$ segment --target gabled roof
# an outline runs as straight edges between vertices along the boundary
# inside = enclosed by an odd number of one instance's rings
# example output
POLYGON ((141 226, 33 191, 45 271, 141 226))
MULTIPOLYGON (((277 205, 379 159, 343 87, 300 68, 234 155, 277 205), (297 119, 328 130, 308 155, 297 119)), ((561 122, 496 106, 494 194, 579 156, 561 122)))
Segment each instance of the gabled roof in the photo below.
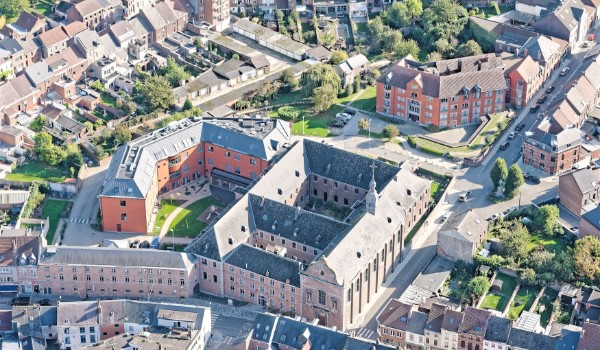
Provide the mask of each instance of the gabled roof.
POLYGON ((597 349, 598 345, 600 342, 600 325, 596 324, 589 323, 585 322, 582 327, 583 331, 578 344, 578 350, 593 350, 597 349))
POLYGON ((79 21, 74 21, 62 27, 64 31, 68 36, 70 38, 74 37, 76 35, 88 29, 86 25, 83 22, 79 21))
POLYGON ((45 21, 38 17, 34 13, 30 13, 26 11, 22 11, 17 19, 13 24, 13 26, 15 25, 26 32, 34 32, 40 28, 45 26, 45 21))
POLYGON ((18 43, 20 42, 10 37, 6 37, 0 40, 0 48, 5 50, 8 51, 12 55, 18 52, 23 51, 23 47, 18 43))
POLYGON ((258 69, 270 66, 270 64, 268 60, 264 54, 260 54, 250 58, 250 62, 252 66, 256 69, 258 69))
POLYGON ((491 316, 488 320, 487 324, 487 328, 485 336, 485 339, 490 341, 502 343, 506 343, 508 339, 510 333, 511 327, 511 321, 507 318, 495 316, 491 316))
POLYGON ((514 348, 518 347, 519 348, 533 350, 540 350, 555 349, 557 343, 559 338, 536 333, 523 330, 515 328, 512 328, 508 340, 506 343, 510 346, 514 348))
POLYGON ((424 332, 428 317, 426 313, 418 311, 413 311, 410 316, 406 328, 406 332, 420 335, 424 335, 424 332))
POLYGON ((600 206, 598 206, 592 210, 585 213, 581 216, 581 218, 589 223, 597 229, 600 230, 600 206))
POLYGON ((444 223, 438 232, 463 240, 471 242, 480 240, 478 239, 487 232, 487 223, 485 220, 481 220, 477 214, 472 209, 468 209, 460 213, 453 213, 444 223))
POLYGON ((533 79, 540 74, 541 69, 540 65, 529 56, 524 58, 516 65, 512 68, 523 78, 524 81, 529 82, 533 79))
POLYGON ((33 257, 36 263, 38 261, 40 254, 41 241, 39 236, 18 236, 14 237, 0 237, 0 266, 17 266, 19 258, 23 257, 26 259, 33 257))
POLYGON ((363 55, 363 54, 359 54, 348 58, 345 62, 353 69, 359 68, 364 65, 369 63, 369 61, 366 56, 363 55))
POLYGON ((96 301, 79 301, 81 302, 67 303, 59 303, 57 307, 57 327, 86 326, 90 326, 99 325, 99 318, 98 307, 99 303, 96 301))
POLYGON ((433 332, 440 333, 442 326, 445 312, 449 309, 446 305, 439 304, 434 302, 431 307, 427 321, 425 326, 427 331, 433 332))
POLYGON ((485 336, 487 329, 487 322, 491 315, 489 311, 479 309, 471 307, 467 307, 464 311, 464 317, 460 325, 458 332, 460 333, 473 335, 481 337, 485 336))
POLYGON ((399 330, 406 330, 411 309, 412 309, 413 305, 404 303, 396 299, 390 299, 387 304, 377 317, 377 321, 379 325, 399 330))
POLYGON ((75 10, 84 18, 94 13, 102 10, 103 6, 103 4, 98 0, 84 0, 74 5, 75 10))
POLYGON ((585 169, 576 170, 567 174, 561 176, 560 179, 572 178, 576 184, 580 193, 584 194, 589 192, 600 187, 600 169, 592 170, 594 169, 584 168, 585 169))
POLYGON ((40 43, 45 47, 49 47, 53 45, 69 39, 69 37, 61 27, 56 27, 41 34, 37 37, 40 43))
POLYGON ((532 37, 524 44, 523 49, 527 50, 527 54, 536 60, 545 62, 549 62, 552 57, 560 52, 561 47, 558 43, 552 40, 546 36, 539 36, 537 37, 532 37))

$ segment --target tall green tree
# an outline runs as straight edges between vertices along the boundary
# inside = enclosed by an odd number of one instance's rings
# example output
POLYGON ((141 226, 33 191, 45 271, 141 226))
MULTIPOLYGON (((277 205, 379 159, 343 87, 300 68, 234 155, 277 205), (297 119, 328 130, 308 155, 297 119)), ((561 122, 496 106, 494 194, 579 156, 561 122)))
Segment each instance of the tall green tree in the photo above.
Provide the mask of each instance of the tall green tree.
POLYGON ((574 253, 573 257, 575 262, 575 270, 578 275, 589 279, 594 280, 600 277, 600 240, 594 236, 588 235, 576 241, 575 246, 573 251, 574 253))
POLYGON ((131 131, 127 128, 121 125, 117 126, 112 134, 113 140, 114 145, 117 146, 125 144, 132 140, 132 136, 131 131))
POLYGON ((480 46, 475 40, 472 39, 458 46, 457 51, 456 53, 457 57, 465 57, 477 55, 481 55, 483 52, 480 46))
POLYGON ((331 108, 332 105, 336 103, 337 93, 332 86, 327 84, 320 87, 315 88, 313 96, 314 106, 315 111, 318 112, 325 111, 331 108))
POLYGON ((490 176, 492 180, 494 187, 494 191, 496 191, 500 184, 500 179, 504 184, 507 178, 508 172, 507 166, 504 158, 499 157, 496 160, 490 172, 490 176))
POLYGON ((9 18, 14 18, 18 17, 20 13, 24 10, 28 9, 30 5, 28 0, 0 0, 0 12, 4 15, 9 18))
POLYGON ((428 42, 432 43, 440 39, 444 39, 450 42, 463 30, 468 21, 468 11, 459 3, 455 0, 436 0, 423 12, 422 19, 423 30, 428 37, 428 42))
POLYGON ((341 81, 340 77, 336 73, 331 65, 321 64, 321 63, 312 66, 302 74, 302 91, 305 96, 311 96, 315 97, 316 93, 315 92, 316 89, 324 86, 330 86, 336 97, 337 96, 341 81))
POLYGON ((43 127, 47 124, 47 117, 43 115, 40 115, 32 121, 30 125, 31 130, 38 132, 42 131, 43 127))
POLYGON ((398 1, 398 2, 393 3, 391 7, 387 11, 387 15, 388 21, 390 26, 394 28, 401 28, 410 25, 412 18, 409 12, 407 5, 403 2, 398 1))
POLYGON ((331 57, 331 64, 336 65, 348 59, 348 55, 346 51, 338 50, 334 50, 331 57))
POLYGON ((296 79, 294 71, 290 68, 286 68, 282 73, 280 77, 281 82, 284 84, 291 85, 295 85, 297 79, 296 79))
POLYGON ((520 168, 517 164, 513 164, 509 169, 506 181, 506 184, 504 188, 504 195, 509 198, 514 198, 519 192, 520 187, 524 182, 524 178, 522 172, 520 168))
POLYGON ((507 258, 511 258, 517 263, 526 258, 529 250, 528 245, 530 241, 530 236, 527 228, 520 223, 516 223, 510 230, 503 233, 501 237, 502 247, 502 255, 507 258))
POLYGON ((469 300, 472 302, 476 300, 482 296, 488 291, 490 287, 490 283, 487 277, 481 276, 477 276, 470 280, 466 287, 466 291, 468 295, 469 300))
POLYGON ((38 132, 34 137, 34 152, 39 155, 44 153, 48 151, 48 150, 52 145, 52 136, 46 132, 38 132))
POLYGON ((182 107, 182 110, 185 111, 189 110, 193 108, 193 104, 192 104, 191 100, 190 100, 186 98, 182 107))
POLYGON ((404 2, 406 5, 408 13, 412 20, 413 20, 420 17, 423 13, 423 4, 421 0, 405 0, 404 2))
POLYGON ((163 76, 167 79, 172 86, 176 87, 181 86, 182 82, 189 78, 190 74, 186 72, 183 66, 178 65, 174 58, 169 56, 167 59, 167 64, 162 68, 162 72, 163 76))
POLYGON ((150 112, 157 109, 161 109, 165 110, 172 106, 174 102, 173 92, 170 83, 165 77, 153 75, 146 78, 143 84, 136 85, 136 93, 140 95, 140 99, 150 112))
POLYGON ((543 234, 552 235, 556 233, 556 226, 559 225, 557 221, 559 214, 559 208, 555 205, 542 205, 539 209, 535 215, 533 222, 535 230, 543 234))
POLYGON ((83 157, 80 148, 75 144, 70 143, 65 146, 65 154, 64 165, 69 168, 73 168, 75 170, 80 168, 83 164, 83 157))

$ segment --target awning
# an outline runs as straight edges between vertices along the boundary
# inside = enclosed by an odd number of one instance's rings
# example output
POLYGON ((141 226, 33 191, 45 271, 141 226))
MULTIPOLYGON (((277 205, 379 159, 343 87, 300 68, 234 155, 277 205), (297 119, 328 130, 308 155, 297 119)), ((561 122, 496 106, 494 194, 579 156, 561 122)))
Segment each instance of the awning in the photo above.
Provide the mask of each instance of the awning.
POLYGON ((220 179, 245 187, 252 183, 253 180, 239 175, 222 170, 214 167, 211 171, 211 177, 220 179))
POLYGON ((0 293, 17 293, 18 291, 18 285, 0 285, 0 293))

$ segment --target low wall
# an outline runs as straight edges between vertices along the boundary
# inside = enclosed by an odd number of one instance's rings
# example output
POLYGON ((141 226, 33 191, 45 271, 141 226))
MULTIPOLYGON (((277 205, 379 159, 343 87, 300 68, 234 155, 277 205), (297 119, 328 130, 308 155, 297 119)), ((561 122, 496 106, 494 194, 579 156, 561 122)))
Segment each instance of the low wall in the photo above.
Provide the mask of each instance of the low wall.
POLYGON ((41 234, 42 238, 44 238, 43 242, 45 242, 45 238, 49 229, 49 218, 44 219, 32 218, 21 218, 20 220, 20 224, 38 225, 42 224, 42 230, 41 234))
POLYGON ((479 125, 477 129, 473 132, 467 140, 462 142, 456 143, 446 142, 442 140, 432 137, 428 135, 419 135, 418 137, 443 145, 450 148, 454 148, 466 146, 469 146, 472 142, 481 132, 485 126, 487 126, 491 119, 491 118, 485 116, 480 117, 482 121, 479 125))

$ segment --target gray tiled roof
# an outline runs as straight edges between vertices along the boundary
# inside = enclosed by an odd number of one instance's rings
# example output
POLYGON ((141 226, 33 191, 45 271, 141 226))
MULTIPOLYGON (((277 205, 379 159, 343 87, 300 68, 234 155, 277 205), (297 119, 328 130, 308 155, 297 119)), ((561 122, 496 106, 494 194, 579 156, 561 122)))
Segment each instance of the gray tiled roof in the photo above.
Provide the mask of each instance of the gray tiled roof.
POLYGON ((99 301, 102 311, 100 318, 100 324, 108 325, 109 324, 122 324, 126 322, 134 324, 142 325, 144 324, 150 326, 152 323, 153 315, 156 303, 128 300, 122 299, 120 300, 103 300, 99 301))
POLYGON ((83 302, 69 303, 60 303, 57 307, 57 327, 68 327, 82 325, 99 325, 98 303, 97 301, 81 301, 83 302))
POLYGON ((477 214, 472 209, 468 209, 460 213, 452 213, 450 216, 442 226, 439 231, 457 238, 470 241, 479 241, 479 238, 487 232, 487 223, 485 220, 481 220, 477 214))
POLYGON ((477 309, 472 307, 467 307, 464 311, 464 317, 462 323, 460 324, 459 331, 461 333, 469 334, 482 337, 485 336, 487 329, 487 322, 491 315, 489 311, 477 309))
POLYGON ((32 82, 36 86, 45 81, 51 78, 54 74, 47 63, 43 61, 32 64, 26 69, 25 73, 32 82))
POLYGON ((390 299, 384 308, 377 317, 376 319, 379 325, 381 325, 395 329, 400 330, 406 330, 408 319, 412 305, 402 302, 397 299, 390 299))
POLYGON ((14 39, 9 37, 6 37, 0 40, 0 48, 1 48, 13 54, 23 50, 23 48, 19 43, 18 41, 14 39))
POLYGON ((562 176, 568 177, 572 177, 576 183, 581 193, 586 193, 596 188, 600 187, 600 170, 596 170, 586 168, 578 170, 562 176))
POLYGON ((600 344, 600 325, 596 324, 588 323, 584 323, 583 328, 583 333, 580 338, 578 350, 593 350, 597 349, 598 344, 600 344))
POLYGON ((90 247, 75 247, 61 246, 56 248, 56 253, 44 253, 39 265, 50 265, 55 264, 66 265, 105 266, 147 267, 177 269, 187 269, 194 264, 195 259, 192 255, 167 251, 142 249, 126 249, 112 248, 90 247))
POLYGON ((491 316, 488 320, 487 324, 487 328, 485 336, 485 339, 491 341, 503 343, 507 342, 510 333, 511 327, 511 321, 506 318, 495 316, 491 316))
POLYGON ((267 232, 273 232, 280 237, 290 239, 303 244, 309 246, 322 250, 343 231, 351 227, 349 225, 324 216, 290 206, 268 199, 263 200, 258 196, 251 194, 249 195, 251 212, 255 219, 253 219, 257 229, 267 232), (276 230, 271 229, 275 224, 276 230))
POLYGON ((309 343, 311 349, 343 349, 345 343, 348 335, 345 333, 334 331, 328 328, 316 326, 287 318, 280 318, 277 323, 273 338, 273 343, 277 345, 277 348, 284 348, 301 349, 309 343))
POLYGON ((581 218, 589 223, 595 227, 595 228, 600 230, 600 206, 598 206, 592 210, 587 212, 581 216, 581 218))
POLYGON ((174 320, 184 320, 191 316, 193 320, 195 317, 194 325, 194 329, 198 330, 202 325, 203 318, 207 315, 206 310, 209 308, 193 305, 173 304, 165 303, 157 303, 154 307, 154 317, 152 321, 153 326, 158 326, 158 317, 174 320))
POLYGON ((519 329, 513 328, 510 332, 507 343, 510 347, 517 348, 521 348, 531 350, 543 350, 554 349, 558 341, 558 337, 553 337, 542 334, 526 331, 519 329))
POLYGON ((529 56, 530 56, 534 59, 546 62, 549 62, 552 57, 560 51, 560 44, 551 40, 551 39, 546 36, 540 36, 536 37, 532 37, 524 44, 523 49, 526 49, 529 56))
POLYGON ((278 320, 278 316, 273 315, 264 313, 259 313, 254 320, 254 324, 252 334, 252 338, 262 342, 269 342, 270 339, 275 327, 278 320))
POLYGON ((415 334, 424 335, 425 328, 428 318, 428 314, 418 311, 414 311, 410 316, 406 327, 406 331, 415 334))
POLYGON ((242 244, 225 258, 225 263, 238 267, 281 282, 285 282, 300 288, 300 277, 301 265, 299 262, 244 244, 242 244))

